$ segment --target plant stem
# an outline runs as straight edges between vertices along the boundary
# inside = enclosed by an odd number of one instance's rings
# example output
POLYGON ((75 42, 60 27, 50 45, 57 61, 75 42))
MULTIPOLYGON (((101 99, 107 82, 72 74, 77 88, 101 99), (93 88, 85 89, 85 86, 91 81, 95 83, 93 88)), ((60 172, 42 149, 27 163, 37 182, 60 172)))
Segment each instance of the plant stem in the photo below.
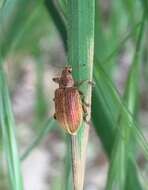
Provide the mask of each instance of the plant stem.
MULTIPOLYGON (((89 1, 91 0, 70 0, 67 2, 68 6, 68 28, 68 63, 72 66, 74 79, 77 81, 89 80, 92 81, 93 71, 93 67, 94 45, 94 33, 95 11, 95 0, 89 1)), ((73 174, 74 190, 83 190, 85 165, 86 151, 87 143, 88 139, 89 127, 86 123, 83 123, 77 135, 71 137, 72 149, 73 170, 73 174)), ((82 92, 84 93, 86 102, 88 102, 90 106, 87 110, 88 112, 88 120, 90 120, 91 110, 91 97, 92 89, 91 85, 83 85, 81 88, 82 92)))
POLYGON ((78 143, 77 138, 74 134, 74 136, 71 136, 71 142, 72 158, 72 162, 73 176, 74 190, 80 189, 84 188, 80 186, 82 185, 81 183, 81 179, 82 173, 81 175, 82 170, 80 169, 81 167, 81 160, 79 152, 77 147, 79 146, 78 143))
MULTIPOLYGON (((64 35, 61 32, 61 26, 65 27, 64 23, 60 17, 59 18, 59 13, 54 3, 52 3, 53 7, 48 6, 50 0, 45 0, 45 4, 53 19, 62 38, 65 45, 65 49, 67 52, 67 37, 65 37, 68 33, 68 63, 72 66, 73 70, 74 78, 76 81, 87 80, 85 79, 92 80, 93 63, 94 45, 94 33, 95 11, 95 0, 89 1, 91 0, 71 0, 67 1, 67 21, 68 25, 67 27, 68 31, 64 30, 64 35)), ((71 136, 72 159, 73 161, 73 176, 74 186, 75 190, 83 190, 84 177, 85 165, 86 152, 89 130, 89 126, 83 123, 79 132, 75 137, 71 136), (78 181, 75 180, 80 178, 80 180, 78 181)), ((88 109, 88 119, 90 119, 91 107, 91 86, 83 85, 81 89, 85 96, 86 100, 90 106, 88 109)), ((67 182, 67 187, 69 187, 69 182, 66 178, 67 182)), ((68 174, 65 176, 69 175, 69 169, 67 172, 68 174)))

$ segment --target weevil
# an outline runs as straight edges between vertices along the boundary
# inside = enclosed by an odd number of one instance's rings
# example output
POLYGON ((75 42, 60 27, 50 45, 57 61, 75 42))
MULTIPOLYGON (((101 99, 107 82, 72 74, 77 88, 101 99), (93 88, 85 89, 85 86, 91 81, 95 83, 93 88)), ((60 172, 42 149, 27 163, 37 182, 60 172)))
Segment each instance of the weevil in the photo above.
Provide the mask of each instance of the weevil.
POLYGON ((74 135, 76 134, 80 126, 83 119, 83 118, 86 119, 87 113, 86 105, 87 106, 89 106, 85 103, 84 98, 84 96, 79 90, 72 76, 72 69, 70 66, 66 66, 63 70, 60 77, 53 78, 53 81, 59 84, 59 89, 58 87, 55 91, 54 103, 55 101, 55 111, 54 118, 59 122, 60 126, 66 130, 69 134, 74 135))

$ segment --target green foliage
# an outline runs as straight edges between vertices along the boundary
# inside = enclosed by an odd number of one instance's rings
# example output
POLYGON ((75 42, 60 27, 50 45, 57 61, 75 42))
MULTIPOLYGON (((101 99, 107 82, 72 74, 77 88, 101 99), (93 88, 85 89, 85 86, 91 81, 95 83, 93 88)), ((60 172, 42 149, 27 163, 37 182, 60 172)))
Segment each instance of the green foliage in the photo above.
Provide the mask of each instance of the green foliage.
POLYGON ((33 1, 17 0, 8 0, 3 7, 0 12, 0 27, 1 25, 0 34, 0 46, 1 52, 4 58, 8 53, 10 53, 16 51, 21 53, 24 51, 31 52, 35 54, 39 52, 39 45, 37 39, 38 39, 42 36, 49 35, 50 31, 50 20, 46 11, 46 9, 43 5, 42 0, 33 1), (42 16, 41 18, 41 14, 42 12, 42 16), (49 23, 48 25, 45 23, 49 23))
MULTIPOLYGON (((137 182, 136 187, 133 183, 131 187, 130 188, 131 183, 132 180, 133 182, 133 176, 131 180, 131 176, 132 176, 136 175, 134 173, 137 173, 136 168, 133 167, 134 166, 133 161, 132 163, 134 157, 136 157, 134 150, 135 150, 135 146, 136 140, 134 136, 134 130, 132 133, 130 127, 128 130, 126 126, 128 124, 123 116, 122 111, 120 116, 119 114, 118 126, 119 125, 120 130, 116 135, 115 144, 113 148, 112 155, 112 156, 108 178, 107 189, 121 189, 121 190, 129 188, 139 189, 143 189, 140 187, 138 179, 137 178, 138 184, 137 182), (133 174, 133 170, 131 170, 131 165, 134 170, 133 174), (127 179, 128 181, 128 186, 126 181, 127 179), (128 176, 128 177, 126 180, 126 176, 128 176)), ((137 109, 136 108, 139 87, 138 83, 140 67, 139 66, 140 61, 139 58, 139 54, 140 54, 139 50, 141 50, 140 46, 144 31, 145 17, 145 13, 141 24, 141 25, 135 50, 135 54, 133 60, 133 62, 129 71, 129 73, 124 98, 128 108, 133 115, 136 121, 136 113, 137 109)))
MULTIPOLYGON (((38 2, 32 1, 32 2, 24 0, 15 0, 11 1, 3 1, 0 6, 0 123, 2 131, 2 142, 8 167, 8 174, 10 181, 10 189, 15 190, 23 190, 22 178, 20 168, 20 163, 19 156, 17 148, 17 141, 15 136, 15 132, 16 128, 13 116, 8 90, 8 86, 6 80, 6 76, 3 70, 3 65, 7 57, 11 53, 16 51, 22 53, 23 51, 32 52, 36 55, 40 50, 37 43, 36 39, 44 34, 45 36, 45 31, 49 33, 49 27, 45 23, 49 22, 49 20, 44 7, 40 0, 38 2), (46 22, 40 27, 37 25, 41 19, 40 14, 43 10, 42 19, 45 18, 46 22)), ((39 143, 43 136, 48 133, 49 129, 52 128, 52 124, 49 128, 48 122, 39 132, 38 136, 24 154, 23 157, 31 152, 32 149, 39 143)))
POLYGON ((13 190, 23 190, 22 178, 20 169, 20 165, 18 152, 15 134, 15 124, 11 107, 8 90, 5 75, 2 67, 2 63, 0 63, 0 114, 0 122, 2 133, 2 141, 5 153, 5 156, 7 161, 8 171, 10 182, 10 188, 13 190))
MULTIPOLYGON (((109 1, 109 8, 102 8, 101 1, 97 0, 95 5, 94 1, 86 0, 56 0, 35 1, 23 0, 1 0, 0 5, 0 57, 1 61, 0 74, 0 120, 3 149, 7 160, 8 172, 11 189, 16 190, 21 190, 23 189, 19 157, 15 132, 16 128, 11 107, 6 76, 2 65, 12 52, 14 54, 32 53, 34 58, 37 60, 36 73, 38 80, 36 87, 35 116, 35 125, 41 126, 36 137, 20 159, 24 160, 50 131, 56 126, 50 117, 42 127, 42 122, 46 119, 47 107, 47 103, 43 93, 43 68, 41 64, 42 54, 39 43, 39 41, 42 37, 50 40, 51 31, 52 33, 50 15, 58 30, 68 55, 68 64, 72 65, 75 80, 79 81, 88 79, 92 81, 92 75, 96 84, 92 94, 92 114, 91 114, 93 125, 102 143, 104 149, 109 159, 109 166, 108 177, 106 185, 106 190, 144 190, 145 188, 139 176, 140 170, 137 163, 137 153, 139 149, 148 160, 148 144, 142 132, 138 118, 139 111, 140 87, 139 87, 141 71, 140 66, 147 67, 147 43, 142 43, 142 39, 145 34, 145 41, 147 41, 147 31, 148 5, 147 0, 137 1, 129 0, 109 1), (135 51, 126 82, 123 96, 120 95, 116 87, 113 79, 116 67, 118 69, 118 61, 124 50, 129 50, 128 46, 124 46, 127 42, 135 51), (94 52, 94 67, 93 64, 93 45, 95 45, 94 52), (95 19, 93 13, 96 12, 95 19), (145 64, 141 61, 145 59, 145 64)), ((71 137, 66 135, 67 149, 65 156, 65 174, 60 178, 56 178, 52 189, 60 189, 61 187, 56 183, 63 182, 62 187, 67 190, 72 189, 72 183, 71 144, 71 137)), ((83 178, 86 152, 88 131, 84 123, 76 138, 75 149, 78 154, 73 155, 80 165, 77 171, 78 173, 81 167, 81 177, 83 178)), ((86 101, 91 103, 91 87, 85 84, 80 88, 86 96, 86 101)), ((83 187, 83 180, 81 182, 83 187)))
MULTIPOLYGON (((96 130, 100 136, 104 146, 107 152, 111 157, 109 173, 107 185, 106 189, 120 189, 120 190, 129 188, 130 189, 142 189, 139 181, 138 176, 137 168, 133 161, 136 157, 133 149, 133 145, 135 141, 135 136, 138 133, 141 137, 141 133, 135 124, 133 116, 133 111, 135 114, 135 108, 137 108, 138 89, 139 73, 139 57, 140 41, 142 34, 140 32, 133 61, 129 74, 127 82, 127 86, 125 90, 125 96, 126 108, 123 102, 120 98, 118 93, 115 92, 115 87, 110 81, 109 77, 105 73, 101 67, 100 62, 98 62, 99 57, 97 49, 95 49, 96 53, 96 64, 94 72, 97 88, 95 88, 93 99, 94 106, 92 108, 92 118, 94 122, 96 130), (100 110, 96 110, 98 106, 100 106, 100 110), (108 107, 108 110, 104 108, 108 107), (127 108, 131 112, 127 111, 127 108), (133 180, 136 183, 132 183, 133 180), (115 128, 116 124, 118 126, 115 128), (98 125, 96 124, 101 123, 98 125)), ((147 148, 147 143, 144 139, 143 149, 146 145, 147 148)), ((115 49, 109 58, 112 58, 113 54, 116 53, 115 49)), ((144 33, 143 24, 141 24, 142 30, 140 30, 144 33)), ((139 143, 139 138, 136 137, 136 139, 139 143)), ((109 67, 107 65, 105 68, 109 67)), ((110 61, 109 59, 106 60, 110 61)))

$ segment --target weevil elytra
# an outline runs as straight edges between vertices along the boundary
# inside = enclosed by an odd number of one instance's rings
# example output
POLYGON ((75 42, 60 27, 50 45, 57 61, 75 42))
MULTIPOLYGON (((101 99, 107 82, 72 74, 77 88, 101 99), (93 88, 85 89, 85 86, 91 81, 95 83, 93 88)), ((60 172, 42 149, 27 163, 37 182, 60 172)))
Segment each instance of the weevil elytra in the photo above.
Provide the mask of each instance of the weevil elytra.
POLYGON ((55 90, 55 99, 54 97, 55 105, 55 111, 54 118, 59 122, 60 126, 66 130, 69 134, 74 135, 76 134, 80 126, 83 119, 83 117, 87 115, 87 112, 84 104, 82 98, 81 100, 82 93, 81 95, 78 89, 75 85, 74 78, 73 80, 72 73, 72 68, 69 66, 68 66, 64 68, 60 77, 54 78, 53 77, 53 81, 59 84, 59 88, 55 90))

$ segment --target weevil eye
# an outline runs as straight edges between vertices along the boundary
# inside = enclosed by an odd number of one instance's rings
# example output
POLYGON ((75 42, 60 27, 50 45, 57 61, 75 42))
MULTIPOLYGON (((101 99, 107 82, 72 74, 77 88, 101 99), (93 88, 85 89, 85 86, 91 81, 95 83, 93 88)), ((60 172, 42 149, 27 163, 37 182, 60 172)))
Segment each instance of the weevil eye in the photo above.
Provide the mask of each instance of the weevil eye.
POLYGON ((68 70, 69 73, 72 73, 72 70, 68 70))
POLYGON ((67 74, 65 73, 69 74, 67 73, 71 74, 72 72, 72 67, 68 66, 66 66, 63 71, 62 73, 65 74, 63 73, 67 74))
POLYGON ((72 73, 72 68, 70 66, 68 69, 69 74, 70 73, 72 73))

